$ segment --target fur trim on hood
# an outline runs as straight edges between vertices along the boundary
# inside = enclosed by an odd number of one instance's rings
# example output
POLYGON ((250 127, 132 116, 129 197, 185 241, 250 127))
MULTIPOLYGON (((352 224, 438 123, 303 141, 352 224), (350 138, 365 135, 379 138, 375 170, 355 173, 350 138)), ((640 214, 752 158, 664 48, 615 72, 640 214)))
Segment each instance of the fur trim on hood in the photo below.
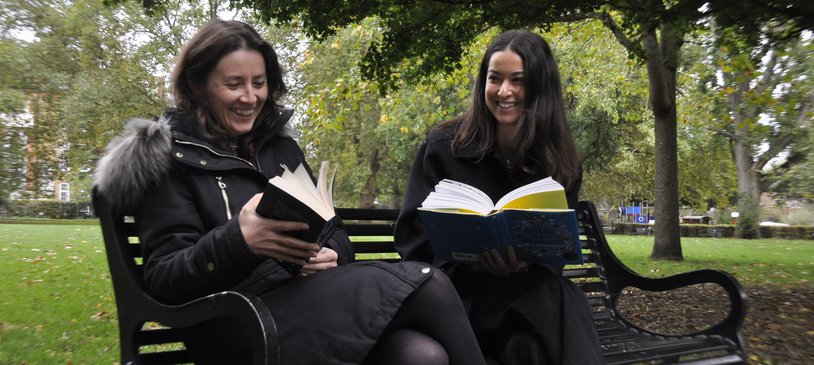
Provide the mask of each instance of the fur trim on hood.
MULTIPOLYGON (((97 193, 105 198, 106 202, 116 211, 124 212, 135 207, 145 190, 159 182, 169 170, 171 163, 171 154, 173 135, 172 128, 180 128, 183 132, 191 134, 196 138, 202 138, 196 128, 193 119, 182 120, 186 117, 170 109, 157 121, 134 118, 127 121, 123 133, 112 140, 106 148, 104 157, 100 158, 93 176, 93 184, 97 193), (172 120, 173 127, 169 126, 172 120)), ((281 110, 277 122, 282 124, 272 128, 271 134, 294 138, 295 132, 289 122, 294 110, 281 110)))
POLYGON ((131 119, 127 121, 123 134, 115 138, 107 145, 105 156, 99 161, 93 176, 93 184, 98 194, 102 195, 114 210, 126 210, 133 207, 145 189, 156 183, 169 170, 172 139, 171 129, 166 118, 161 118, 158 122, 142 119, 131 119))

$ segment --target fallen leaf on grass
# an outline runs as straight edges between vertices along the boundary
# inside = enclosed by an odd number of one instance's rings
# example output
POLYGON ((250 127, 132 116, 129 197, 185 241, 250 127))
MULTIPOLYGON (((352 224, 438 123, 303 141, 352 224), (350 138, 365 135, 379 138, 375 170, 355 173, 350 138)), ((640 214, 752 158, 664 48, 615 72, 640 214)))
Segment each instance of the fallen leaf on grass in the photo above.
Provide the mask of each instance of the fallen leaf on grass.
POLYGON ((96 321, 97 321, 110 318, 110 313, 106 311, 103 310, 91 316, 91 320, 96 321))
POLYGON ((769 323, 767 326, 767 328, 771 331, 772 331, 776 332, 784 329, 784 326, 779 324, 773 323, 769 323))

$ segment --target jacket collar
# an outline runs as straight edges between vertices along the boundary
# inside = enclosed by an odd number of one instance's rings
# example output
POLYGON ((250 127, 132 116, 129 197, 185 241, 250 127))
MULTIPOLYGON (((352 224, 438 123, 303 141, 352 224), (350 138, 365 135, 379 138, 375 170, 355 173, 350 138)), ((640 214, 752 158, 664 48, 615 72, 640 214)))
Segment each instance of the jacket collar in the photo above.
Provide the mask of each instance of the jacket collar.
MULTIPOLYGON (((159 120, 155 121, 135 118, 127 121, 123 132, 111 140, 106 148, 104 156, 99 160, 93 175, 94 190, 105 198, 115 211, 127 211, 135 206, 145 190, 158 183, 169 172, 173 155, 174 139, 182 139, 203 145, 222 154, 233 154, 216 146, 201 134, 194 117, 171 108, 159 120)), ((288 122, 293 114, 293 110, 282 110, 272 129, 258 140, 258 148, 274 136, 293 137, 294 133, 288 122)))
MULTIPOLYGON (((198 122, 197 117, 189 113, 183 112, 175 108, 171 108, 165 112, 162 118, 167 120, 172 129, 173 138, 189 141, 202 145, 225 154, 235 154, 228 150, 203 135, 198 122)), ((275 136, 294 137, 295 133, 289 122, 293 114, 293 109, 282 109, 272 123, 272 126, 257 139, 257 146, 260 147, 270 139, 275 136)))

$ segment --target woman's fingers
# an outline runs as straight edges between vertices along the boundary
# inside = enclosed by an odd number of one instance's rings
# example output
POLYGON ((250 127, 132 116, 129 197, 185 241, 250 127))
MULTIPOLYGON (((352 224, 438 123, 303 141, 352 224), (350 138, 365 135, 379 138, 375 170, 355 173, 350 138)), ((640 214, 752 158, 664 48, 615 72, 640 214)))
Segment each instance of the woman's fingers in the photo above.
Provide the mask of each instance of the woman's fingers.
POLYGON ((495 276, 504 277, 510 274, 510 271, 505 262, 500 254, 497 250, 492 249, 486 252, 480 256, 480 260, 486 270, 490 273, 495 276))
POLYGON ((527 262, 521 261, 518 258, 514 249, 514 246, 508 246, 507 249, 508 266, 509 266, 511 272, 513 273, 527 270, 528 266, 527 262))
POLYGON ((311 258, 303 267, 303 272, 306 274, 311 274, 320 271, 332 268, 337 266, 338 258, 338 254, 333 250, 329 248, 325 247, 318 252, 317 256, 311 258))
POLYGON ((488 272, 495 276, 504 277, 514 273, 527 270, 528 266, 526 262, 519 260, 513 247, 509 246, 506 251, 506 260, 498 251, 493 249, 482 254, 480 258, 480 262, 488 272))
POLYGON ((316 257, 319 249, 317 244, 303 241, 278 231, 269 231, 264 235, 264 239, 260 240, 255 246, 255 252, 288 262, 299 264, 305 264, 307 259, 316 257))

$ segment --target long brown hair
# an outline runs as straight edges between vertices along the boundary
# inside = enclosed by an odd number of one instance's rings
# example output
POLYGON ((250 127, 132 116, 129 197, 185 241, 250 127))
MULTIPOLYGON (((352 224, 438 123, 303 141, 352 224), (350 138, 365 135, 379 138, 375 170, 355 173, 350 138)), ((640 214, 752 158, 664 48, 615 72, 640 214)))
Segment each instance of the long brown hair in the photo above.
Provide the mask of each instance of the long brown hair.
POLYGON ((223 57, 237 50, 253 50, 259 52, 264 59, 269 92, 268 99, 252 129, 254 131, 270 128, 282 107, 279 103, 280 98, 287 92, 278 58, 271 45, 260 36, 250 25, 237 21, 213 20, 203 26, 188 42, 178 57, 172 77, 173 91, 176 105, 181 111, 195 115, 198 119, 202 133, 207 137, 219 142, 230 139, 229 134, 220 120, 212 112, 206 101, 205 86, 209 76, 223 57))
POLYGON ((516 30, 509 30, 495 37, 487 48, 480 65, 472 95, 472 106, 463 114, 446 124, 460 124, 453 141, 453 149, 479 141, 478 149, 482 157, 497 148, 497 122, 486 106, 485 89, 489 62, 494 53, 509 50, 519 55, 523 62, 523 83, 525 98, 524 110, 519 120, 520 129, 515 138, 517 148, 518 160, 526 171, 536 171, 543 168, 564 186, 568 186, 578 178, 579 158, 566 116, 559 71, 551 49, 542 37, 532 32, 516 30))

